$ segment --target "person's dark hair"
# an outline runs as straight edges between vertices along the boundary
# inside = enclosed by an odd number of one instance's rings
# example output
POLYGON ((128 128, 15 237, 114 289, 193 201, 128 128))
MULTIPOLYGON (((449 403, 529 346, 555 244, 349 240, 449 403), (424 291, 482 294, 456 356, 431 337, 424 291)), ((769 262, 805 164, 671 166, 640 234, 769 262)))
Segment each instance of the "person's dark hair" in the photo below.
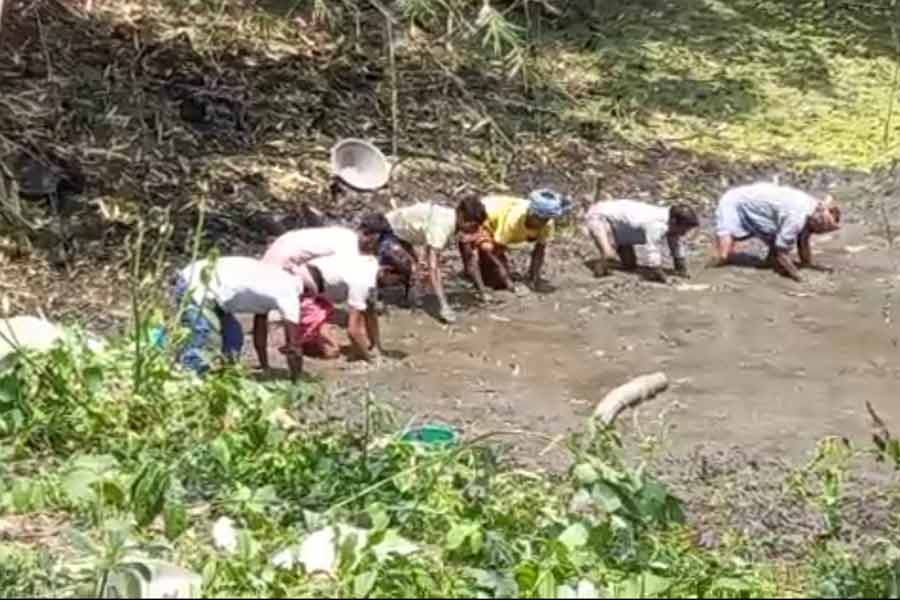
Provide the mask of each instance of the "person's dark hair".
POLYGON ((390 233, 392 229, 384 214, 375 212, 364 215, 360 222, 359 230, 365 234, 372 235, 378 235, 386 233, 390 233))
POLYGON ((379 253, 381 266, 388 270, 393 277, 398 277, 401 281, 406 289, 407 296, 412 283, 412 278, 414 267, 414 249, 410 244, 396 238, 391 238, 385 241, 385 247, 383 247, 379 253))
POLYGON ((841 222, 842 214, 841 209, 836 205, 831 205, 827 207, 827 208, 835 222, 839 224, 841 222))
POLYGON ((473 222, 482 223, 487 220, 488 216, 484 205, 479 195, 473 191, 469 191, 461 194, 457 210, 462 222, 473 222))
POLYGON ((698 216, 693 208, 685 204, 679 204, 671 207, 670 210, 670 220, 673 224, 687 228, 691 228, 699 226, 699 220, 698 216))
POLYGON ((317 288, 318 293, 325 293, 325 286, 323 277, 321 271, 318 267, 314 265, 308 264, 307 267, 309 273, 313 281, 317 288))

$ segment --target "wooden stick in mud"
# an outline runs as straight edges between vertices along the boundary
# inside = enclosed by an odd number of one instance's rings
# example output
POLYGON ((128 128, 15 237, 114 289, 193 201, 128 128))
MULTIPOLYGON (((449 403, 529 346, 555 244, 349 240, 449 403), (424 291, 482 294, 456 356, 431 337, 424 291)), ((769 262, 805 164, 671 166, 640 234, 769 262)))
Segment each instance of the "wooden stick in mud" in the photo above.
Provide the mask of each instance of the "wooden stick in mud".
POLYGON ((623 385, 616 388, 609 392, 597 406, 593 414, 594 419, 599 419, 606 425, 610 425, 622 410, 637 404, 656 395, 668 387, 668 379, 662 371, 640 376, 623 385))

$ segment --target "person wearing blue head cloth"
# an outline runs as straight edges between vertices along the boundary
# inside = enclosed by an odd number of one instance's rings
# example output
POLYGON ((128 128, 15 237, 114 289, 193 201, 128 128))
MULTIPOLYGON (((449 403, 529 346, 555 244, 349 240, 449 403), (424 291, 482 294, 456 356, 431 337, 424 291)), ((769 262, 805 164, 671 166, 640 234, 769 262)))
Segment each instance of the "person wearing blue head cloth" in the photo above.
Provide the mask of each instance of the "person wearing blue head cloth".
POLYGON ((484 283, 496 289, 518 290, 513 281, 507 255, 508 247, 534 242, 526 284, 534 289, 539 283, 545 259, 547 242, 552 238, 556 221, 568 212, 571 203, 560 194, 550 189, 538 189, 530 193, 527 198, 505 195, 489 195, 482 199, 487 215, 481 234, 472 238, 476 252, 470 253, 473 257, 477 256, 481 275, 484 283))

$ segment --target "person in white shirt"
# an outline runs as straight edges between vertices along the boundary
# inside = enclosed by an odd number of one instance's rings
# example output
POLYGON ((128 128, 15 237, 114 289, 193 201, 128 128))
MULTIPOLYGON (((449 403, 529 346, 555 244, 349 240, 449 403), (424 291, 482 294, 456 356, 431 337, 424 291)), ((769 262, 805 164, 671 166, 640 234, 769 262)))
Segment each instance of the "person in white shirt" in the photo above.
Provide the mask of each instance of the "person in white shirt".
POLYGON ((608 260, 617 255, 623 267, 630 271, 638 266, 634 245, 646 245, 650 279, 665 283, 666 277, 662 270, 661 246, 664 240, 669 248, 677 275, 687 276, 687 266, 681 242, 683 236, 699 225, 699 220, 694 210, 689 206, 681 204, 670 207, 659 206, 632 200, 624 199, 598 202, 589 209, 586 216, 587 229, 601 255, 601 259, 595 269, 595 276, 606 276, 609 271, 608 260))
POLYGON ((440 259, 441 254, 457 231, 457 211, 433 202, 422 202, 393 210, 385 215, 396 237, 409 245, 414 266, 418 261, 414 246, 425 246, 427 270, 431 287, 437 297, 440 307, 440 318, 447 323, 456 322, 456 315, 447 300, 442 281, 440 259))
MULTIPOLYGON (((214 261, 201 260, 191 263, 176 274, 174 296, 180 311, 180 322, 191 333, 178 354, 178 363, 202 376, 210 367, 202 353, 212 332, 212 323, 206 311, 210 310, 216 315, 221 331, 221 353, 230 361, 238 360, 243 346, 243 330, 235 314, 256 314, 254 322, 254 340, 260 326, 265 326, 268 313, 274 310, 279 312, 285 324, 286 346, 285 350, 292 379, 296 379, 302 371, 302 354, 293 324, 299 324, 301 314, 300 299, 303 289, 298 280, 279 268, 249 257, 225 256, 214 261)), ((267 365, 265 349, 255 345, 262 365, 267 365)))
POLYGON ((375 303, 375 297, 379 276, 379 265, 376 257, 366 255, 336 254, 311 260, 302 267, 305 293, 302 317, 298 329, 298 337, 305 354, 328 359, 337 357, 341 348, 329 321, 334 311, 334 304, 346 302, 348 310, 348 320, 347 331, 354 357, 369 361, 381 348, 379 323, 375 303))
POLYGON ((729 263, 736 242, 755 237, 764 241, 770 247, 766 262, 780 273, 797 281, 802 279, 796 266, 790 257, 793 246, 797 246, 801 267, 813 268, 828 271, 829 269, 813 264, 810 241, 811 234, 822 234, 837 230, 840 226, 841 212, 830 196, 820 200, 798 189, 769 182, 761 182, 729 189, 721 198, 717 210, 717 254, 714 265, 718 267, 729 263))
POLYGON ((336 226, 295 229, 282 234, 270 244, 262 258, 263 262, 275 264, 290 272, 294 271, 299 266, 315 258, 337 254, 345 254, 374 253, 377 233, 366 234, 346 227, 336 226))

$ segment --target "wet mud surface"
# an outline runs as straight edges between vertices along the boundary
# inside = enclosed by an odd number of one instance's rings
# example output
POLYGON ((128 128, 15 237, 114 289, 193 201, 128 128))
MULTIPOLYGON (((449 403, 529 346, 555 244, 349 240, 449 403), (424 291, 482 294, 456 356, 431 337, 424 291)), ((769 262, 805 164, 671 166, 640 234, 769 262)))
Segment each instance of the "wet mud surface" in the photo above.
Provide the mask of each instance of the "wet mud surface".
MULTIPOLYGON (((655 469, 686 500, 691 518, 702 533, 698 543, 716 546, 727 536, 749 539, 765 555, 790 556, 825 534, 826 524, 814 501, 791 490, 791 482, 811 459, 818 439, 838 435, 860 449, 869 448, 870 428, 864 402, 868 399, 889 425, 900 422, 896 355, 899 335, 893 314, 898 278, 894 257, 878 224, 863 218, 851 219, 841 231, 815 240, 815 255, 835 273, 804 272, 805 282, 799 284, 752 266, 706 269, 710 240, 704 232, 696 234, 689 245, 693 278, 661 286, 624 271, 596 280, 584 264, 593 254, 580 233, 565 234, 550 257, 548 278, 556 290, 523 298, 500 294, 497 304, 481 306, 467 302, 467 285, 451 278, 462 319, 454 326, 441 325, 427 311, 392 308, 383 320, 384 347, 400 358, 385 358, 378 365, 308 360, 308 370, 324 376, 337 390, 368 390, 394 407, 403 418, 450 423, 468 437, 489 431, 524 430, 555 436, 579 429, 606 392, 640 374, 664 370, 670 381, 669 390, 618 418, 627 452, 637 460, 640 447, 654 446, 655 469)), ((885 492, 897 485, 892 471, 863 456, 851 467, 841 536, 859 543, 888 530, 896 508, 885 492)), ((510 436, 506 454, 527 466, 566 468, 565 445, 549 445, 545 436, 510 436)), ((454 257, 449 259, 448 275, 459 270, 454 257)), ((527 252, 516 256, 521 269, 527 264, 527 252)), ((763 250, 751 244, 745 251, 758 256, 763 250)))

